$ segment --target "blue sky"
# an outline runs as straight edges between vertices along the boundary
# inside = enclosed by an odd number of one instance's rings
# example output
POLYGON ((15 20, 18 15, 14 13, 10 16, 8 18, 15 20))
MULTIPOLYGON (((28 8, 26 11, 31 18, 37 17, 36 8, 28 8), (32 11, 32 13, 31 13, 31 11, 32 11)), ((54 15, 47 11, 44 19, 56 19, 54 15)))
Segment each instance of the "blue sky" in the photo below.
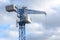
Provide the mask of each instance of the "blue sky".
POLYGON ((41 15, 42 14, 32 15, 34 14, 28 15, 31 17, 32 21, 32 23, 31 24, 27 24, 26 27, 26 36, 27 38, 25 39, 30 40, 60 40, 60 0, 16 0, 18 1, 14 0, 0 0, 0 40, 18 40, 18 28, 16 28, 16 18, 17 20, 16 13, 15 12, 11 12, 11 13, 6 12, 5 7, 7 5, 11 4, 15 4, 20 8, 23 6, 27 6, 28 9, 32 9, 41 11, 45 11, 47 14, 47 16, 41 15))

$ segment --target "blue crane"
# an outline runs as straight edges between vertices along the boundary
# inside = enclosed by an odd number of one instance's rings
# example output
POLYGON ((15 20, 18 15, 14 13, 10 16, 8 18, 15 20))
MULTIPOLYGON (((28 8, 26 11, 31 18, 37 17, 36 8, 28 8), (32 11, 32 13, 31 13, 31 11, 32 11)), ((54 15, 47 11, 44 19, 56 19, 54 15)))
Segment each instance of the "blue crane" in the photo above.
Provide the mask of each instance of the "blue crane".
POLYGON ((19 40, 26 40, 26 33, 25 33, 25 24, 31 23, 31 21, 30 18, 28 17, 28 14, 45 14, 46 15, 46 12, 43 11, 36 11, 36 10, 27 9, 27 7, 23 7, 19 9, 19 8, 16 7, 17 6, 12 4, 12 5, 8 5, 6 6, 6 11, 8 11, 8 12, 13 12, 13 11, 16 12, 17 14, 19 14, 17 15, 18 18, 21 20, 18 22, 17 23, 19 24, 19 40), (18 15, 19 15, 19 16, 18 15))

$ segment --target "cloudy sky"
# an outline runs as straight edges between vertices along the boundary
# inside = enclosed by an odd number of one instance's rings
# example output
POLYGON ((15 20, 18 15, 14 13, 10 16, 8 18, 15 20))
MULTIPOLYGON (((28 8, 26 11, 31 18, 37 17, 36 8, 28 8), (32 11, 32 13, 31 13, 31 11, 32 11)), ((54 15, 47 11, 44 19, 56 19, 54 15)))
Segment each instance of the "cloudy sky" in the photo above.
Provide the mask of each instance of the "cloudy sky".
POLYGON ((32 9, 41 11, 45 11, 47 14, 47 16, 39 14, 33 15, 35 14, 31 14, 28 16, 30 16, 32 20, 31 24, 26 24, 26 40, 60 40, 60 13, 59 15, 60 11, 59 12, 60 8, 60 0, 0 0, 0 40, 18 40, 18 28, 16 28, 16 17, 17 19, 16 14, 15 12, 11 12, 11 13, 6 12, 5 7, 7 5, 12 4, 16 4, 18 8, 21 8, 23 6, 27 6, 28 9, 32 9))

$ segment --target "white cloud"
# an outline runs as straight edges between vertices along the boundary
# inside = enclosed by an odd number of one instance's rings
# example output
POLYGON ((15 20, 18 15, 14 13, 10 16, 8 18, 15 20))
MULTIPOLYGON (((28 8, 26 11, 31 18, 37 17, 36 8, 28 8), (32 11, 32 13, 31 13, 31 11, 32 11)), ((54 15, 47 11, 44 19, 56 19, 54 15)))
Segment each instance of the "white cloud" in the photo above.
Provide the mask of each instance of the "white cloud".
POLYGON ((27 25, 28 30, 27 28, 28 31, 30 28, 31 31, 35 31, 39 29, 42 29, 43 27, 43 25, 38 23, 33 23, 32 21, 32 23, 27 25))
POLYGON ((39 35, 37 34, 41 35, 44 34, 44 30, 43 25, 38 23, 33 22, 30 24, 26 25, 26 35, 34 34, 39 35))
POLYGON ((51 35, 45 40, 60 40, 60 27, 56 27, 58 28, 53 29, 51 35))
POLYGON ((18 34, 19 36, 18 31, 18 30, 14 24, 12 25, 11 26, 10 24, 9 29, 5 30, 0 30, 0 32, 2 35, 0 36, 4 36, 0 38, 0 40, 17 40, 18 38, 18 34))
POLYGON ((12 24, 12 26, 11 24, 9 30, 15 31, 13 30, 18 31, 18 27, 16 27, 16 24, 12 24))
POLYGON ((34 32, 30 32, 29 35, 31 34, 42 35, 45 33, 42 31, 36 31, 34 32))
POLYGON ((5 38, 0 38, 0 40, 8 40, 5 38))
POLYGON ((18 36, 18 32, 16 31, 9 31, 9 35, 8 33, 9 37, 13 38, 17 38, 18 36))
POLYGON ((60 35, 52 35, 49 37, 48 38, 47 40, 60 40, 60 35))
POLYGON ((60 33, 60 28, 59 26, 56 30, 56 32, 60 33))
POLYGON ((4 14, 0 14, 0 19, 1 17, 0 22, 0 24, 5 24, 3 23, 7 24, 5 23, 10 24, 15 24, 16 22, 16 15, 14 14, 15 15, 7 13, 6 13, 4 14))
POLYGON ((0 2, 6 3, 10 1, 8 0, 0 0, 0 2))

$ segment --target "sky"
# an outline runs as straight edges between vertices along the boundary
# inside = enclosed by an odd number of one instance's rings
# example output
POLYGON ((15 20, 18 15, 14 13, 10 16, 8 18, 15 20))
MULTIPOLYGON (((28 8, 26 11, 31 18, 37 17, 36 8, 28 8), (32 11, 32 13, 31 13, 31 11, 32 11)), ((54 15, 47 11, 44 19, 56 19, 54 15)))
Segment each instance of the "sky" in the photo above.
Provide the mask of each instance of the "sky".
POLYGON ((31 24, 26 24, 26 40, 60 40, 60 13, 59 15, 60 11, 60 0, 0 0, 0 40, 18 40, 18 34, 19 36, 18 32, 18 28, 16 26, 16 18, 17 20, 16 13, 14 12, 10 12, 10 13, 5 10, 5 6, 11 4, 16 4, 18 8, 21 8, 23 6, 27 6, 28 9, 32 9, 41 11, 45 11, 47 14, 47 16, 39 14, 33 15, 35 14, 31 14, 28 16, 30 16, 32 20, 31 24))

